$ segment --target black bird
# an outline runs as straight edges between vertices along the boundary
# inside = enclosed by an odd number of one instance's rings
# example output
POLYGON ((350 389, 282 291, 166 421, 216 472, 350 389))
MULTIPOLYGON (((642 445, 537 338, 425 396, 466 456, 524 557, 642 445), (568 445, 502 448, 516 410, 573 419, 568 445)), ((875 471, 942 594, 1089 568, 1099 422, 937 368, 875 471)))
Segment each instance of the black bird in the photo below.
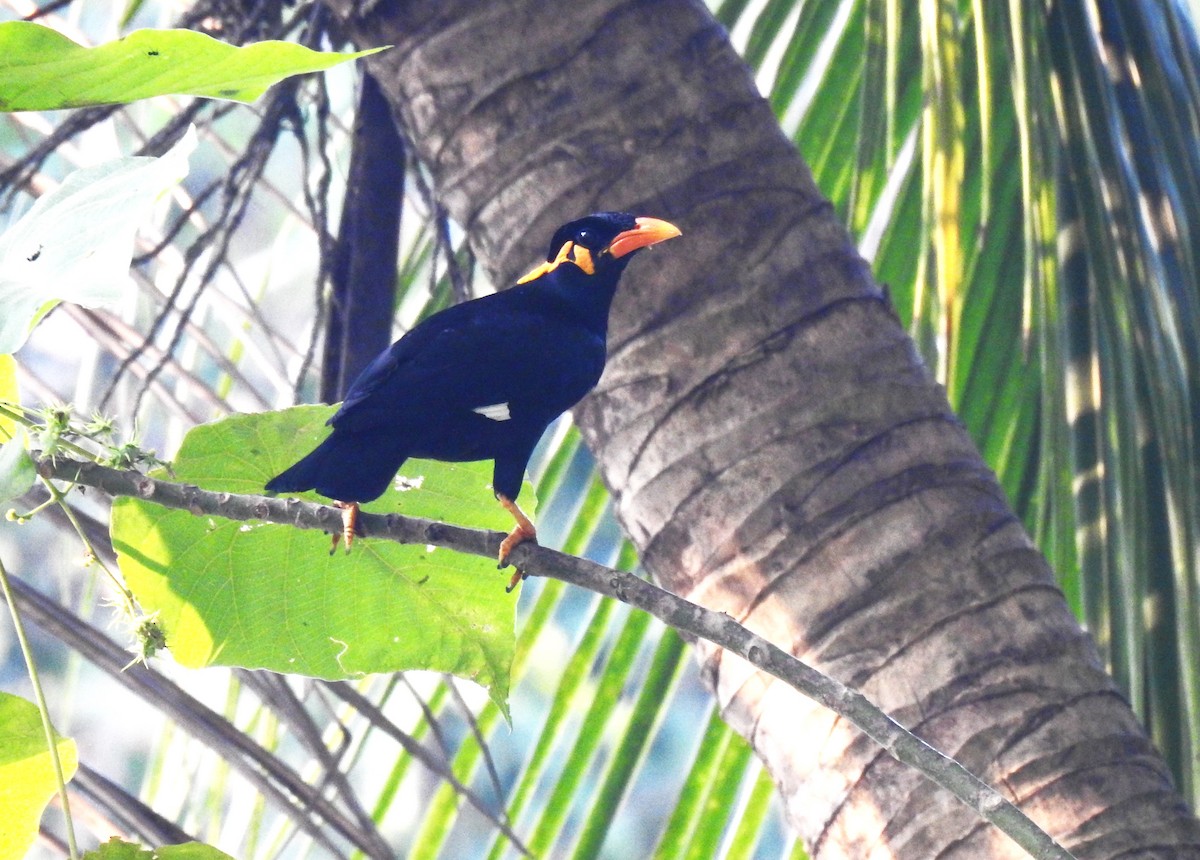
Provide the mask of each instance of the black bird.
POLYGON ((667 221, 604 211, 568 223, 555 232, 546 259, 509 289, 453 306, 422 321, 381 354, 357 377, 338 412, 328 422, 334 430, 316 449, 265 485, 268 493, 315 490, 343 509, 345 548, 352 542, 359 503, 379 498, 407 457, 450 461, 494 460, 493 492, 518 525, 501 544, 498 559, 502 568, 515 545, 536 538, 535 527, 516 504, 531 453, 547 426, 595 386, 605 366, 608 315, 619 277, 635 251, 680 235, 680 231, 667 221))

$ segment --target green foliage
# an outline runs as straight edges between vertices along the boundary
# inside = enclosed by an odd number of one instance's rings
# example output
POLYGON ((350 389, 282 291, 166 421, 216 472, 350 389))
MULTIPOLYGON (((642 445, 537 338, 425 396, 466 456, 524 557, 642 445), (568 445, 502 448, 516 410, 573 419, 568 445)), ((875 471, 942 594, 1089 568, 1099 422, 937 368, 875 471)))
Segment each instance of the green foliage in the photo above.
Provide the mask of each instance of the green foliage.
POLYGON ((148 849, 122 840, 117 837, 113 837, 94 850, 84 854, 84 860, 232 860, 229 855, 205 844, 194 842, 148 849))
MULTIPOLYGON (((55 773, 41 717, 36 705, 19 697, 0 692, 0 860, 16 860, 24 856, 36 837, 39 821, 46 805, 57 789, 55 773)), ((65 776, 69 778, 76 769, 76 749, 72 739, 58 737, 56 743, 65 776)))
POLYGON ((129 270, 135 233, 146 222, 156 201, 188 173, 188 157, 197 142, 192 129, 161 158, 135 157, 117 159, 70 173, 59 187, 41 196, 21 219, 0 236, 0 354, 16 352, 38 321, 61 299, 92 307, 117 302, 133 290, 129 270))
MULTIPOLYGON (((279 525, 240 523, 169 510, 135 499, 120 499, 113 506, 112 535, 125 579, 144 609, 156 616, 175 660, 188 667, 220 665, 268 669, 330 679, 346 679, 372 673, 425 669, 449 672, 488 687, 492 700, 506 709, 514 639, 513 620, 516 595, 506 595, 494 562, 447 551, 360 538, 350 554, 328 554, 329 536, 279 525)), ((174 478, 218 492, 261 493, 264 482, 310 450, 325 434, 331 407, 310 406, 254 415, 238 415, 194 428, 185 438, 173 467, 174 478)), ((363 510, 384 514, 392 512, 498 529, 511 526, 507 514, 491 500, 489 463, 455 464, 409 461, 401 471, 417 487, 403 492, 393 489, 363 510)))
MULTIPOLYGON (((16 375, 16 361, 11 355, 0 354, 0 408, 6 404, 14 406, 18 405, 20 401, 16 375)), ((15 420, 0 409, 0 441, 4 441, 13 437, 16 427, 15 420)))
POLYGON ((124 103, 160 95, 190 95, 252 103, 273 84, 289 76, 322 70, 382 49, 350 53, 320 53, 290 42, 267 41, 236 48, 201 33, 188 30, 138 30, 118 40, 91 48, 81 46, 54 30, 32 22, 17 21, 0 24, 0 111, 49 110, 90 105, 124 103))
POLYGON ((1200 792, 1200 486, 1200 267, 1195 251, 1200 240, 1200 162, 1194 144, 1200 104, 1193 82, 1200 54, 1193 22, 1176 3, 1154 10, 1142 4, 1101 4, 1102 19, 1096 26, 1090 13, 1071 5, 1050 15, 1048 37, 1057 48, 1048 58, 1058 100, 1064 178, 1059 213, 1063 242, 1061 287, 1069 362, 1066 371, 1082 577, 1083 613, 1110 667, 1194 803, 1200 792), (1107 74, 1107 67, 1128 69, 1127 77, 1107 74))
MULTIPOLYGON (((597 855, 603 846, 607 835, 617 817, 621 799, 625 796, 632 778, 648 752, 648 746, 655 733, 657 723, 666 713, 678 680, 683 660, 687 659, 683 639, 672 629, 666 629, 659 640, 644 680, 641 684, 619 744, 608 758, 599 789, 589 798, 590 808, 573 851, 573 857, 583 860, 597 855)), ((607 674, 619 674, 625 667, 618 664, 607 674)))
POLYGON ((24 433, 18 431, 12 438, 0 444, 0 505, 5 504, 25 494, 33 485, 36 480, 36 469, 27 449, 24 433))

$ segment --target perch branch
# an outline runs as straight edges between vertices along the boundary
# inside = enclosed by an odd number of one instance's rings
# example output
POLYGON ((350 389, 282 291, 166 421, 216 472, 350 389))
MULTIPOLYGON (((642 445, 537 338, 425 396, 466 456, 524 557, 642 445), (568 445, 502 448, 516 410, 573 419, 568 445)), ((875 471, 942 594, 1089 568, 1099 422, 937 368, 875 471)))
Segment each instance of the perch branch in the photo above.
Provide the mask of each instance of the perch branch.
MULTIPOLYGON (((1038 860, 1068 860, 1072 857, 1018 808, 955 761, 908 732, 859 693, 812 668, 723 613, 708 610, 668 592, 636 576, 526 542, 513 550, 510 561, 527 574, 554 578, 612 597, 652 614, 675 629, 705 639, 737 655, 848 720, 900 762, 913 767, 992 823, 1038 860)), ((132 496, 167 507, 239 521, 255 520, 338 534, 342 529, 341 512, 336 508, 307 501, 208 491, 192 486, 71 459, 39 460, 38 467, 44 477, 93 487, 115 496, 132 496)), ((371 537, 409 544, 432 545, 494 558, 505 534, 395 514, 382 515, 363 513, 359 519, 360 530, 371 537)))

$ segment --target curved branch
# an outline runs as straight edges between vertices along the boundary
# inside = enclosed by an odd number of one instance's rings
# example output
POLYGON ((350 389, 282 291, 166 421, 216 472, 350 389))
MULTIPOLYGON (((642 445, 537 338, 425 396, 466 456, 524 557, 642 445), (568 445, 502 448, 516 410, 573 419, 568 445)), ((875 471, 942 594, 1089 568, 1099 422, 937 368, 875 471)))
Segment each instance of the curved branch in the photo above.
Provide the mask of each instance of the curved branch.
MULTIPOLYGON (((812 668, 728 616, 694 604, 634 575, 526 542, 513 549, 511 561, 526 574, 554 578, 614 598, 650 613, 675 629, 712 642, 789 685, 852 723, 894 758, 922 773, 1013 839, 1035 859, 1069 860, 1072 856, 1009 801, 958 763, 907 731, 858 692, 812 668)), ((207 491, 197 487, 62 457, 38 460, 38 471, 45 477, 96 488, 115 496, 132 496, 167 507, 239 521, 256 520, 340 534, 342 526, 341 512, 333 507, 300 500, 207 491)), ((380 515, 363 512, 358 519, 360 530, 371 537, 411 544, 429 544, 476 555, 495 557, 504 534, 396 514, 380 515)))

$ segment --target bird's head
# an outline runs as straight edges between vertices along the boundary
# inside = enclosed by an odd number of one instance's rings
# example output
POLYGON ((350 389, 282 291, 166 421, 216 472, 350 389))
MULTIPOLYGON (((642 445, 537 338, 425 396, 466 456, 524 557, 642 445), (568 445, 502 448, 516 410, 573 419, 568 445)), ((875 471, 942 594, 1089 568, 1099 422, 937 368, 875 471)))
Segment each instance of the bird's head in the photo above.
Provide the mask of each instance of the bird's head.
POLYGON ((636 217, 628 213, 600 212, 571 222, 559 228, 551 241, 546 261, 533 269, 516 283, 520 284, 535 280, 565 264, 571 264, 587 275, 609 276, 614 281, 635 251, 681 235, 681 231, 669 222, 649 217, 636 217))

